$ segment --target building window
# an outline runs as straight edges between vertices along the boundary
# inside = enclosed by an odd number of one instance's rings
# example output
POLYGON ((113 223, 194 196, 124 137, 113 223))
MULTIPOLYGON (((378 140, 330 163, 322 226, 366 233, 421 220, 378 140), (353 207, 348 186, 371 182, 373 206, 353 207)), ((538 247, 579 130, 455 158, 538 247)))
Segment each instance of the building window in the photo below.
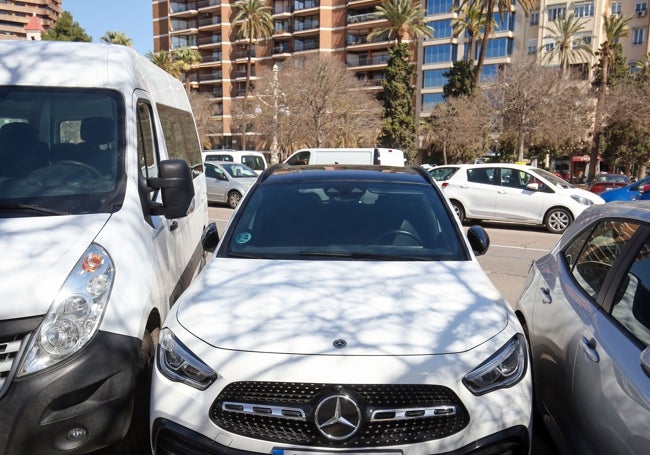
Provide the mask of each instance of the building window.
POLYGON ((644 43, 645 31, 645 27, 636 27, 632 29, 632 45, 635 46, 641 45, 644 43))
POLYGON ((434 30, 434 39, 449 38, 453 36, 453 30, 451 24, 451 19, 445 19, 447 20, 432 21, 427 24, 434 30))
POLYGON ((500 68, 502 68, 502 65, 496 64, 489 65, 485 65, 482 70, 481 74, 481 78, 480 83, 486 83, 495 81, 498 75, 500 68))
POLYGON ((319 27, 319 15, 311 15, 313 16, 301 17, 295 18, 295 22, 294 26, 296 31, 315 29, 319 27))
POLYGON ((428 88, 441 87, 446 84, 448 80, 444 74, 450 70, 448 69, 437 69, 435 70, 425 70, 423 77, 423 88, 428 88))
MULTIPOLYGON (((497 38, 488 40, 488 43, 485 56, 487 58, 494 58, 505 57, 511 55, 512 51, 513 45, 512 39, 508 38, 497 38)), ((480 50, 480 46, 477 46, 475 53, 475 59, 478 59, 478 54, 480 50)))
POLYGON ((639 13, 643 13, 647 12, 647 2, 640 2, 635 4, 635 11, 639 16, 639 13))
POLYGON ((457 52, 457 46, 450 44, 439 45, 429 46, 425 47, 424 63, 427 64, 440 63, 447 62, 451 62, 456 60, 457 52))
POLYGON ((444 14, 448 14, 454 4, 454 0, 427 0, 427 15, 444 14))
POLYGON ((574 7, 574 15, 576 18, 583 17, 594 17, 594 6, 593 2, 588 2, 586 3, 576 3, 574 7))
POLYGON ((533 26, 538 26, 539 24, 539 18, 540 14, 539 11, 535 11, 530 13, 530 25, 533 26))
POLYGON ((547 11, 547 15, 548 21, 552 22, 553 21, 559 18, 564 19, 566 15, 566 7, 564 6, 552 6, 554 7, 549 7, 547 11))
POLYGON ((493 19, 495 23, 493 32, 509 31, 513 31, 512 16, 509 12, 504 12, 502 19, 500 14, 494 15, 493 19))
POLYGON ((584 43, 585 44, 591 45, 592 41, 592 36, 590 35, 577 35, 572 37, 572 48, 577 48, 580 44, 584 43))
POLYGON ((429 94, 423 94, 422 101, 422 111, 430 111, 434 109, 436 105, 440 104, 444 102, 444 97, 442 93, 433 93, 429 94))
POLYGON ((529 39, 528 41, 527 50, 528 55, 533 55, 537 53, 537 40, 533 39, 529 39))
POLYGON ((620 16, 622 13, 622 2, 612 2, 610 11, 612 16, 620 16))

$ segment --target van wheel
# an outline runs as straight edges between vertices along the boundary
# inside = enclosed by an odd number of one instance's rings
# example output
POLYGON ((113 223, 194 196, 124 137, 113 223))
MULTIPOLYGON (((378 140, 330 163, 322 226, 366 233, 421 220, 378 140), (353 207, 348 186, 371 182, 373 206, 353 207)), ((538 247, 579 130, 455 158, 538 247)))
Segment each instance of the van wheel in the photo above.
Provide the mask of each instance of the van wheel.
POLYGON ((240 201, 242 196, 239 192, 235 191, 231 191, 228 195, 228 206, 233 209, 236 208, 240 201))
POLYGON ((134 403, 130 426, 124 438, 115 445, 116 453, 150 453, 149 426, 151 382, 155 354, 155 350, 159 333, 159 328, 155 328, 152 332, 145 331, 143 338, 140 352, 138 370, 136 379, 134 403))
POLYGON ((546 214, 545 221, 545 225, 548 231, 552 233, 561 234, 566 230, 573 220, 571 213, 567 210, 563 208, 553 208, 546 214))

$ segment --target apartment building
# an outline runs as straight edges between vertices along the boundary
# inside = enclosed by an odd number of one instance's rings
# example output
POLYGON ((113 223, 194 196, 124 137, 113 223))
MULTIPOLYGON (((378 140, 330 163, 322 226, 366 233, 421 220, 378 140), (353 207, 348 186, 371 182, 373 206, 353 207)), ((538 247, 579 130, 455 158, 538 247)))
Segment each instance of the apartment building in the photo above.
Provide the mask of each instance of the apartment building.
POLYGON ((28 32, 25 27, 35 15, 38 18, 44 30, 47 30, 55 25, 62 12, 62 0, 0 0, 0 39, 7 40, 23 40, 28 39, 28 32))
MULTIPOLYGON (((366 81, 367 87, 381 97, 383 72, 388 60, 389 41, 368 40, 367 36, 374 28, 387 24, 377 18, 376 9, 381 0, 269 0, 275 27, 272 38, 256 45, 252 55, 253 75, 263 66, 270 68, 294 54, 316 52, 338 55, 359 79, 366 81)), ((154 50, 173 50, 186 46, 198 48, 203 60, 191 73, 192 89, 211 94, 215 102, 214 120, 222 123, 223 135, 214 138, 214 146, 238 148, 238 134, 232 131, 233 102, 244 95, 247 54, 245 42, 237 37, 237 24, 232 23, 234 0, 152 0, 154 25, 154 50)), ((540 0, 537 7, 527 17, 516 3, 502 15, 495 13, 493 33, 490 37, 481 79, 486 81, 495 76, 499 68, 521 55, 536 55, 544 64, 557 65, 557 61, 549 60, 546 55, 555 45, 547 28, 556 18, 572 14, 584 22, 583 30, 573 39, 590 43, 595 52, 604 39, 602 14, 607 13, 631 17, 629 37, 620 41, 632 71, 648 52, 648 29, 647 0, 540 0)), ((444 74, 457 60, 470 59, 477 61, 480 43, 476 40, 470 48, 467 35, 454 36, 452 20, 458 14, 451 10, 459 0, 421 0, 427 23, 434 29, 434 37, 418 42, 414 49, 417 71, 416 116, 425 117, 437 103, 442 101, 442 88, 446 81, 444 74)), ((573 64, 583 72, 585 80, 590 79, 596 58, 591 56, 587 61, 573 64)))

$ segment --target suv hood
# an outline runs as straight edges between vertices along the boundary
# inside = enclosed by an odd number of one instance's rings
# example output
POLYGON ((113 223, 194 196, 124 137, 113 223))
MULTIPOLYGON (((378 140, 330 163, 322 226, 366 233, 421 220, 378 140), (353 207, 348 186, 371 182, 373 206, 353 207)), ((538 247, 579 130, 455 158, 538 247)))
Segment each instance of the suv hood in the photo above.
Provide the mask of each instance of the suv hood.
POLYGON ((466 351, 484 342, 505 328, 508 316, 506 303, 476 262, 284 261, 245 259, 227 259, 215 257, 175 307, 177 321, 187 330, 208 344, 222 349, 289 354, 369 355, 426 355, 466 351), (345 350, 333 347, 334 340, 346 340, 345 350))
POLYGON ((3 300, 0 310, 0 320, 4 320, 41 315, 46 313, 64 281, 80 257, 106 222, 110 215, 105 213, 88 215, 0 218, 0 294, 3 300))

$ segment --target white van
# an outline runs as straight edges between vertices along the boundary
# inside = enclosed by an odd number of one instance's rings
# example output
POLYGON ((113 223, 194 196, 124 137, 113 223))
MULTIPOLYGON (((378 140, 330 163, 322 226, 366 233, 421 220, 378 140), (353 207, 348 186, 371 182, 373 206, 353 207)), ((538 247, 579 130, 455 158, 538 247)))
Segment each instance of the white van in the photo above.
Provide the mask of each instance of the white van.
POLYGON ((268 167, 268 164, 264 153, 256 151, 216 150, 206 150, 202 152, 202 159, 203 163, 209 161, 239 163, 243 164, 251 168, 259 175, 268 167))
POLYGON ((122 453, 145 453, 150 450, 147 438, 150 372, 160 324, 175 301, 206 262, 200 240, 208 220, 204 176, 193 178, 187 163, 200 157, 200 144, 187 95, 182 84, 128 47, 117 45, 42 41, 0 41, 0 297, 0 454, 83 454, 119 442, 122 453))
POLYGON ((397 149, 381 148, 311 148, 299 150, 286 159, 285 163, 290 165, 339 164, 362 164, 392 166, 405 166, 405 157, 403 151, 397 149))

